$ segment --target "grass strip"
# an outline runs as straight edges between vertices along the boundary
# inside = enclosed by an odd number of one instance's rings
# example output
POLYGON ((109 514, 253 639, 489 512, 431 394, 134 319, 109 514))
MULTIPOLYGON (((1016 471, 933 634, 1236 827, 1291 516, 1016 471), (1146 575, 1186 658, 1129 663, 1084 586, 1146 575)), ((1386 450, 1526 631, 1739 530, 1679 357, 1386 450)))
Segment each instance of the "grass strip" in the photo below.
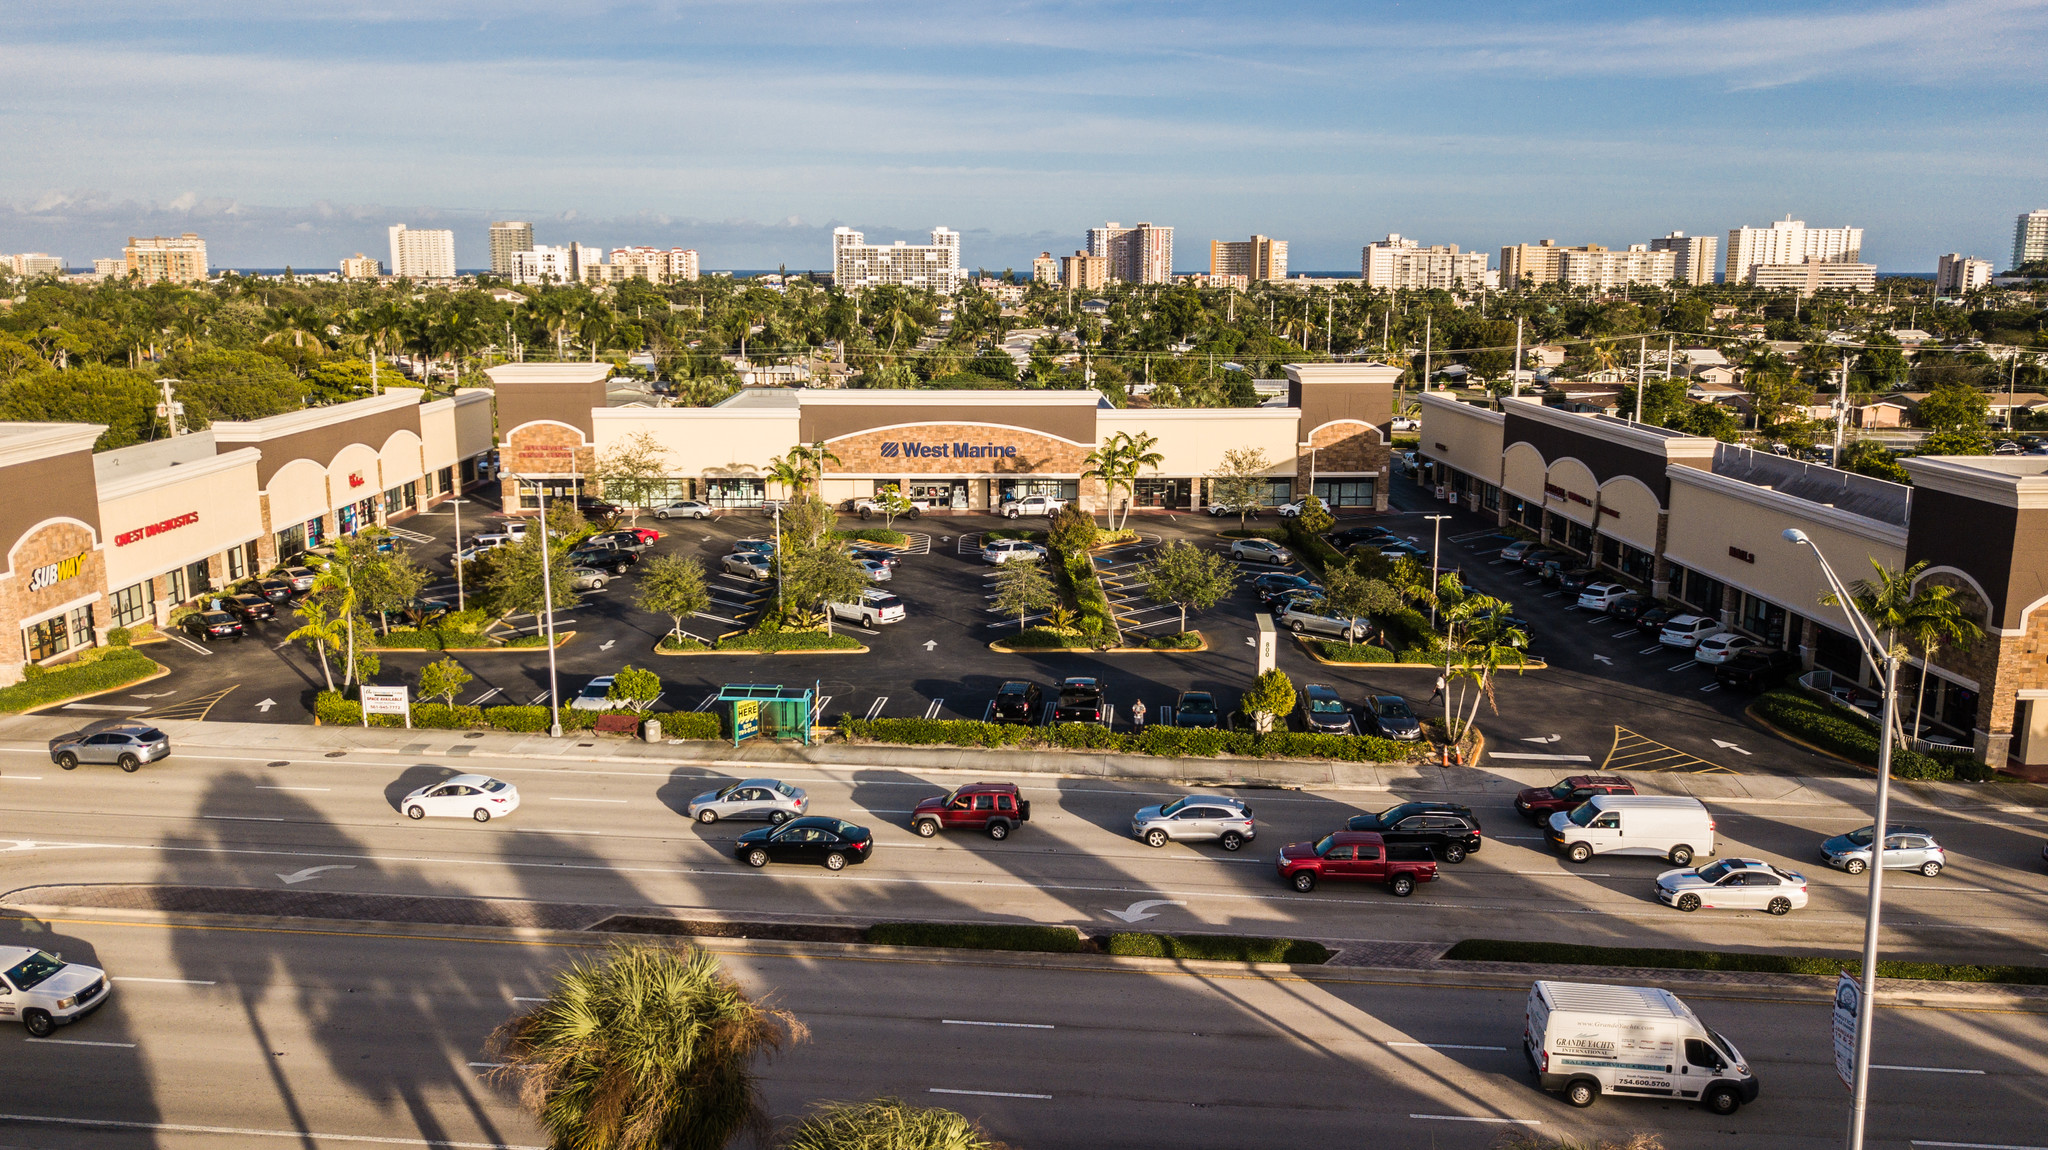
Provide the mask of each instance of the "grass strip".
POLYGON ((1323 964, 1333 953, 1318 943, 1297 939, 1198 935, 1175 935, 1140 933, 1115 933, 1109 936, 1107 951, 1112 955, 1140 957, 1217 961, 1304 964, 1323 964))
POLYGON ((1084 940, 1075 928, 1017 924, 882 923, 869 927, 865 939, 869 944, 882 945, 1060 953, 1075 953, 1083 949, 1084 940))
POLYGON ((153 660, 128 648, 104 648, 106 653, 91 660, 47 669, 36 668, 36 673, 22 682, 0 690, 0 711, 10 712, 21 711, 75 697, 111 691, 156 674, 163 668, 153 660))
MULTIPOLYGON (((1454 960, 1811 975, 1832 975, 1843 969, 1860 969, 1861 956, 1845 952, 1839 955, 1789 955, 1650 948, 1622 948, 1563 943, 1468 939, 1455 944, 1443 957, 1454 960)), ((1877 973, 1884 978, 1990 984, 2048 985, 2048 968, 2004 965, 1949 964, 1880 959, 1877 973)))

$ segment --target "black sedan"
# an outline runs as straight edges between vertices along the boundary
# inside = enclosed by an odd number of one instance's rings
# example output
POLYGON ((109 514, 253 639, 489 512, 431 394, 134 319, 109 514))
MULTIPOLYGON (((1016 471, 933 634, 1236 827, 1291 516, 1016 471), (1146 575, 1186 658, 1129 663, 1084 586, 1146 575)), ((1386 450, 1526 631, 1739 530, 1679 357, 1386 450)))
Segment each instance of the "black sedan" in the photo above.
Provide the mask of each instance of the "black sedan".
POLYGON ((1173 725, 1182 728, 1217 728, 1219 724, 1219 713, 1213 695, 1205 691, 1187 691, 1180 694, 1174 709, 1173 725))
POLYGON ((1398 805, 1378 813, 1355 816, 1347 822, 1347 830, 1377 832, 1389 843, 1419 843, 1429 846, 1436 857, 1447 863, 1458 863, 1481 847, 1481 829, 1479 821, 1468 806, 1439 802, 1411 802, 1398 805))
POLYGON ((291 599, 295 592, 294 583, 285 579, 272 578, 263 580, 256 584, 256 593, 268 602, 274 604, 286 602, 291 599))
POLYGON ((1025 681, 1006 681, 1000 687, 990 705, 990 721, 1000 723, 1019 723, 1034 725, 1039 722, 1044 711, 1043 690, 1038 684, 1025 681))
POLYGON ((212 641, 225 638, 240 638, 244 633, 244 624, 225 611, 207 611, 188 616, 183 622, 183 627, 195 638, 205 641, 212 641))
POLYGON ((572 566, 604 571, 612 575, 620 575, 638 562, 638 555, 630 551, 618 550, 595 549, 571 551, 566 558, 572 566))
POLYGON ((276 618, 276 611, 271 601, 262 595, 245 593, 236 595, 224 600, 223 605, 226 610, 246 624, 252 624, 276 618))
POLYGON ((1790 652, 1768 647, 1758 646, 1739 651, 1726 662, 1716 666, 1714 672, 1716 680, 1725 686, 1750 693, 1757 693, 1774 687, 1789 673, 1801 665, 1798 656, 1790 652))
POLYGON ((1371 696, 1364 711, 1375 735, 1402 741, 1418 740, 1422 733, 1420 721, 1403 698, 1395 695, 1371 696))
POLYGON ((1326 537, 1333 545, 1341 549, 1357 544, 1382 540, 1392 541, 1400 538, 1387 528, 1378 526, 1356 526, 1333 532, 1326 537))
POLYGON ((1322 594, 1323 588, 1311 579, 1296 574, 1275 572, 1260 575, 1253 580, 1251 585, 1261 603, 1269 603, 1290 591, 1303 590, 1322 594))
POLYGON ((744 833, 735 844, 736 857, 754 867, 764 867, 771 861, 815 864, 837 872, 850 863, 866 862, 872 852, 873 840, 870 830, 832 817, 812 816, 792 820, 781 825, 761 828, 744 833))

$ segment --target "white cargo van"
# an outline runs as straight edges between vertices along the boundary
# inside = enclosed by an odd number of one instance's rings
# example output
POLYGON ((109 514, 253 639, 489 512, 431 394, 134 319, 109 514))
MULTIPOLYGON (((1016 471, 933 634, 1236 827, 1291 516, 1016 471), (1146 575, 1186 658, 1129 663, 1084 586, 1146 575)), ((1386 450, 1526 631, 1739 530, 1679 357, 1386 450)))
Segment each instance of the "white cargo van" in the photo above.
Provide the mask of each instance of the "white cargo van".
POLYGON ((1551 845, 1574 862, 1584 862, 1596 854, 1650 855, 1664 857, 1676 866, 1691 866, 1695 855, 1715 855, 1715 822, 1699 800, 1689 797, 1606 794, 1593 796, 1574 810, 1552 814, 1547 835, 1551 845))
POLYGON ((1741 1052, 1724 1037, 1706 1027, 1687 1005, 1668 991, 1657 988, 1538 981, 1532 987, 1526 1007, 1524 1049, 1543 1090, 1561 1093, 1574 1107, 1589 1107, 1602 1093, 1697 1100, 1717 1115, 1729 1115, 1758 1097, 1759 1085, 1741 1052))

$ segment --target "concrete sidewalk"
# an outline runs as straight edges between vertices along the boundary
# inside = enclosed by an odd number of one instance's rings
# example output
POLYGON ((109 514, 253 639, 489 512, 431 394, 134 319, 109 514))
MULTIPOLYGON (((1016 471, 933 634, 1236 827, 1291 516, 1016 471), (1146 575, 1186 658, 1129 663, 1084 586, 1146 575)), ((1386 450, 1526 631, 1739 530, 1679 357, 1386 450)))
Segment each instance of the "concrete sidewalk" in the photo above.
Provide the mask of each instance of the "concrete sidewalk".
MULTIPOLYGON (((736 749, 722 743, 678 740, 661 743, 583 733, 554 740, 543 734, 263 724, 162 720, 175 748, 189 753, 248 754, 299 761, 359 754, 455 761, 469 760, 608 766, 695 766, 735 773, 785 767, 836 770, 879 768, 977 776, 1030 775, 1165 782, 1194 786, 1260 786, 1474 796, 1503 795, 1597 768, 1593 763, 1558 762, 1535 766, 1440 767, 1421 764, 1372 764, 1293 760, 1172 758, 1096 752, 828 744, 812 746, 755 741, 736 749)), ((1839 775, 1800 778, 1778 774, 1630 772, 1633 782, 1645 793, 1691 795, 1707 802, 1868 806, 1875 779, 1845 766, 1839 775)), ((2048 809, 2048 787, 2029 782, 1933 783, 1897 781, 1892 794, 1901 804, 1938 810, 2022 813, 2048 809)), ((19 715, 0 719, 0 740, 20 750, 42 749, 50 737, 76 729, 79 720, 69 716, 19 715)))

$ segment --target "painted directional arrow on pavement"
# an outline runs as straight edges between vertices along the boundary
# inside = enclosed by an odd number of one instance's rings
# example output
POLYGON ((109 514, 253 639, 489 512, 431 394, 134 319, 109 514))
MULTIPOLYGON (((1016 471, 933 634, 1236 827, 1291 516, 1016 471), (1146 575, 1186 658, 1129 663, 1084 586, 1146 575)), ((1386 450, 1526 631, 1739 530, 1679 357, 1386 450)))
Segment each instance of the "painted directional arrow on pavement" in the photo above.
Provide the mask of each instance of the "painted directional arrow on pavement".
POLYGON ((267 697, 255 704, 254 704, 259 711, 266 714, 273 707, 277 705, 274 699, 267 697))
POLYGON ((1523 738, 1521 741, 1543 744, 1555 743, 1561 740, 1561 735, 1553 733, 1547 736, 1523 738))
POLYGON ((1606 656, 1597 654, 1592 656, 1597 662, 1612 665, 1612 660, 1606 656))
POLYGON ((312 879, 327 871, 357 869, 352 865, 324 865, 304 869, 288 874, 280 873, 276 876, 289 885, 295 885, 312 879))
POLYGON ((1735 743, 1713 738, 1714 745, 1723 749, 1733 750, 1746 756, 1750 756, 1752 754, 1735 743))
POLYGON ((1179 900, 1155 900, 1136 901, 1123 910, 1104 908, 1106 912, 1127 923, 1149 919, 1158 916, 1149 908, 1168 906, 1185 906, 1186 902, 1179 900))
POLYGON ((601 651, 608 650, 615 644, 616 640, 608 640, 599 646, 601 651))
POLYGON ((935 640, 928 640, 922 645, 928 652, 932 651, 936 648, 937 644, 935 640))

